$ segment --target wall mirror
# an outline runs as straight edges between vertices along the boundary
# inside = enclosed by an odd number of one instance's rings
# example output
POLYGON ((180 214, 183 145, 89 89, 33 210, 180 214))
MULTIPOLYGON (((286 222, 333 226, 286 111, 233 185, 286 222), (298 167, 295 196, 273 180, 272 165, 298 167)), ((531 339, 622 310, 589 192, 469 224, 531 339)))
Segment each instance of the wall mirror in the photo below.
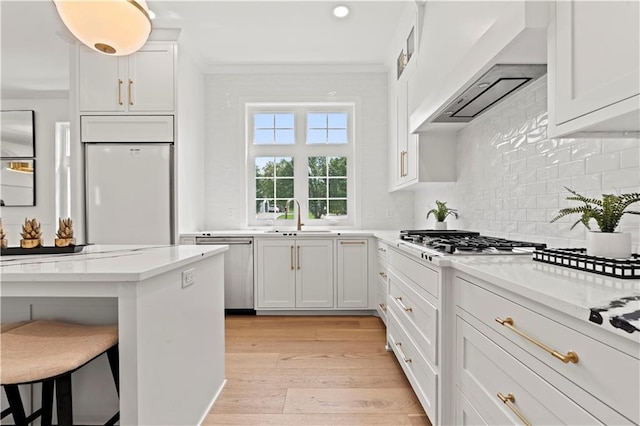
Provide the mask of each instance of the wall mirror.
POLYGON ((35 159, 1 159, 0 164, 1 169, 0 172, 1 179, 0 192, 0 205, 5 206, 35 206, 35 159))
POLYGON ((13 158, 18 157, 27 158, 31 158, 35 157, 34 111, 0 111, 0 135, 1 157, 6 158, 13 158))

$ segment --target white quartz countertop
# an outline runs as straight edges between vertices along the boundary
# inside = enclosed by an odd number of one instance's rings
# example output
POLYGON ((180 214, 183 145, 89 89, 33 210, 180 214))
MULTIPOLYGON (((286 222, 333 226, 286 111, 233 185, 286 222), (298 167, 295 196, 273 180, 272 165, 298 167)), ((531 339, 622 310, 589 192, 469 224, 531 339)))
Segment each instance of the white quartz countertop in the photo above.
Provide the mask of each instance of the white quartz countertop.
POLYGON ((640 311, 640 279, 619 279, 592 273, 586 273, 570 268, 551 265, 535 261, 529 256, 502 256, 451 256, 447 258, 452 267, 520 295, 583 320, 598 324, 606 329, 640 342, 639 322, 635 318, 640 311))
POLYGON ((96 245, 85 247, 82 252, 65 254, 4 256, 0 257, 0 275, 2 282, 15 281, 26 282, 41 281, 140 281, 194 262, 203 258, 213 256, 227 250, 229 246, 136 246, 96 245))
POLYGON ((309 228, 298 231, 294 229, 283 228, 276 229, 254 229, 232 230, 213 230, 194 232, 181 233, 180 237, 273 237, 291 236, 306 237, 335 237, 339 236, 352 237, 373 237, 377 231, 367 230, 335 229, 317 229, 309 228))

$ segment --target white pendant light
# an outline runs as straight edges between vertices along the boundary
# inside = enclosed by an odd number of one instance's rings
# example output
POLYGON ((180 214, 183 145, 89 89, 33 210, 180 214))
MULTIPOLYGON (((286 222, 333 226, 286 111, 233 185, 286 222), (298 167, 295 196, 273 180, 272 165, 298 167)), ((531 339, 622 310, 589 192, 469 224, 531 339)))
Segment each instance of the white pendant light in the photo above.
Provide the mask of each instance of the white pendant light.
POLYGON ((66 26, 75 37, 84 44, 99 52, 116 56, 128 55, 140 49, 147 40, 151 31, 151 22, 147 5, 145 0, 54 0, 59 15, 66 26))

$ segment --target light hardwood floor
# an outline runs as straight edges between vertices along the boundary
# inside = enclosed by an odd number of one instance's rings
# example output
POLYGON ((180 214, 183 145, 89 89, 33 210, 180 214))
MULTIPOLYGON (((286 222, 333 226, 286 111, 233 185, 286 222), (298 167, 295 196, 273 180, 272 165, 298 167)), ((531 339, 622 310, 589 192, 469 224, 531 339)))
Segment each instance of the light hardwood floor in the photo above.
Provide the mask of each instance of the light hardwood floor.
POLYGON ((208 425, 420 425, 430 425, 429 421, 392 353, 385 351, 385 329, 381 319, 370 316, 227 316, 226 321, 226 372, 227 384, 203 424, 208 425))

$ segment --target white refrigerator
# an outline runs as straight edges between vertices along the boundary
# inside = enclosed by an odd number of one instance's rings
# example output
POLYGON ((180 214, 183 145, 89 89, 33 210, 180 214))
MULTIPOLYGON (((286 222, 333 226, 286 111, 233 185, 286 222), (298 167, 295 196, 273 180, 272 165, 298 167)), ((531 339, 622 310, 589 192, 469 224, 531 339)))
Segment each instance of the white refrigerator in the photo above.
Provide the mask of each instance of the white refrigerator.
POLYGON ((85 174, 86 232, 87 243, 94 244, 168 245, 174 243, 173 162, 173 145, 169 143, 85 143, 85 174))

